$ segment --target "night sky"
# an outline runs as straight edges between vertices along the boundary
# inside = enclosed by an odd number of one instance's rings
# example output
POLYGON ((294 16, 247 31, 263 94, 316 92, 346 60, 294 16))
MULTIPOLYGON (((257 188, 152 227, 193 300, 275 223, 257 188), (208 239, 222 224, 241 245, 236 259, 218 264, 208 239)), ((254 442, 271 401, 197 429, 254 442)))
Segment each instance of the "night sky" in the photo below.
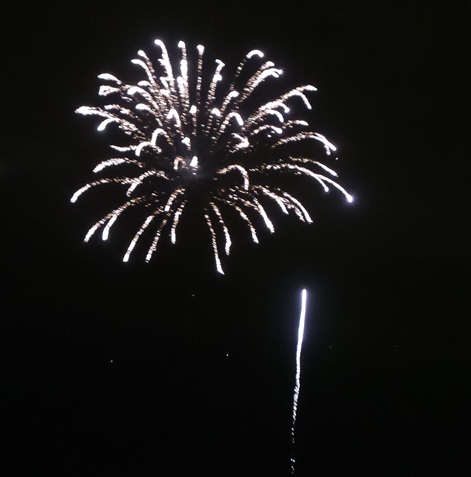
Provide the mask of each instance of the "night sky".
POLYGON ((470 475, 471 381, 471 282, 469 65, 471 11, 459 2, 277 2, 136 2, 77 2, 58 7, 56 2, 15 2, 3 16, 1 34, 0 270, 1 276, 1 427, 5 440, 0 457, 1 476, 289 476, 290 435, 297 329, 302 287, 309 291, 295 451, 298 476, 389 476, 470 475), (145 246, 138 247, 127 265, 120 260, 134 231, 132 221, 118 223, 106 244, 97 237, 84 245, 83 235, 101 215, 111 192, 97 189, 73 205, 69 197, 92 177, 92 167, 111 154, 107 133, 96 133, 94 120, 73 113, 80 106, 98 104, 99 73, 108 72, 131 81, 139 70, 129 63, 140 48, 157 59, 156 37, 173 49, 181 38, 192 53, 199 42, 206 47, 206 61, 220 57, 227 65, 224 75, 229 78, 244 55, 256 47, 285 72, 275 87, 314 84, 319 91, 309 96, 314 109, 304 117, 338 147, 337 172, 356 202, 348 205, 340 193, 323 194, 313 182, 302 186, 315 224, 308 225, 278 214, 273 218, 276 234, 262 233, 257 246, 242 233, 225 265, 224 277, 215 272, 209 240, 198 228, 186 227, 177 246, 163 242, 150 264, 144 264, 145 246))

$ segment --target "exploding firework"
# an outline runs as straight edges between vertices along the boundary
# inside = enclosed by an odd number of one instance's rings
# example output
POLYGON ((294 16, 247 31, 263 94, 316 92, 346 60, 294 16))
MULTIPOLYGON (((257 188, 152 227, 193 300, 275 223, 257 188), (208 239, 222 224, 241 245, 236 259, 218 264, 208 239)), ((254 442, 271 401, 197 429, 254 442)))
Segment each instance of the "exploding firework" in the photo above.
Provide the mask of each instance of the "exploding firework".
POLYGON ((292 153, 293 146, 312 141, 320 142, 328 156, 337 148, 322 135, 311 131, 307 122, 293 116, 291 108, 299 103, 311 109, 306 93, 316 90, 312 85, 299 86, 270 101, 253 107, 260 86, 270 79, 279 77, 282 73, 272 62, 263 60, 263 53, 258 50, 250 51, 238 66, 233 81, 223 88, 221 74, 224 64, 218 59, 207 76, 203 64, 204 47, 199 45, 194 59, 195 71, 191 71, 185 44, 179 41, 181 53, 178 66, 173 65, 163 41, 155 40, 162 53, 156 68, 142 49, 132 63, 143 69, 144 78, 136 84, 127 84, 110 74, 101 74, 98 78, 106 83, 99 88, 99 95, 105 98, 103 107, 79 107, 78 114, 101 117, 97 130, 101 131, 113 124, 123 133, 123 143, 110 146, 117 154, 99 163, 93 171, 100 176, 75 192, 70 202, 75 202, 82 193, 99 185, 118 184, 124 188, 124 200, 91 227, 85 237, 85 243, 101 228, 103 241, 107 239, 112 226, 125 211, 135 208, 144 209, 144 219, 131 241, 123 257, 125 263, 147 228, 154 231, 146 257, 148 262, 156 250, 160 237, 165 234, 175 244, 178 225, 191 204, 198 203, 206 224, 218 273, 224 273, 219 253, 229 254, 231 246, 231 224, 236 220, 246 226, 253 241, 258 243, 259 227, 266 227, 271 233, 275 230, 266 208, 271 201, 285 214, 292 212, 303 222, 312 223, 311 217, 298 198, 273 184, 273 177, 287 174, 307 177, 314 180, 327 192, 331 186, 338 189, 350 203, 353 197, 331 177, 338 176, 333 169, 315 159, 292 153))

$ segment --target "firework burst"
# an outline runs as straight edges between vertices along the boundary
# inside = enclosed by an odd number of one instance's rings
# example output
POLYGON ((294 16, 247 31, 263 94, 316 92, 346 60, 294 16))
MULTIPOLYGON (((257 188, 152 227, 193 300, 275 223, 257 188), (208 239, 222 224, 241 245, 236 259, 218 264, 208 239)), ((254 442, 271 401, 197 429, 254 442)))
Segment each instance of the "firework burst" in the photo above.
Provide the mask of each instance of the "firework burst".
POLYGON ((76 113, 101 117, 98 131, 114 124, 123 133, 124 143, 110 146, 117 154, 98 164, 93 171, 100 176, 75 192, 70 202, 75 202, 82 193, 98 185, 118 184, 124 188, 124 201, 91 226, 85 237, 85 243, 101 228, 103 241, 107 239, 111 228, 122 213, 135 207, 145 210, 145 218, 132 239, 123 257, 126 262, 143 233, 152 226, 153 235, 146 257, 148 262, 156 250, 160 237, 166 234, 175 244, 178 226, 190 203, 198 202, 208 228, 217 271, 223 273, 220 257, 222 252, 228 255, 231 247, 230 216, 236 215, 248 229, 253 241, 258 243, 258 231, 261 226, 274 233, 274 228, 266 210, 267 204, 272 201, 286 214, 292 212, 303 222, 312 222, 308 212, 298 199, 281 188, 273 186, 271 177, 286 174, 302 176, 314 180, 326 191, 334 186, 351 202, 353 197, 333 179, 338 175, 330 167, 304 154, 293 154, 291 145, 312 141, 320 142, 328 156, 337 148, 322 135, 311 131, 307 122, 292 116, 291 107, 300 104, 312 109, 306 94, 316 90, 312 85, 299 86, 274 99, 257 106, 251 106, 261 85, 270 79, 279 77, 283 73, 258 50, 250 51, 238 66, 232 83, 223 88, 221 74, 224 64, 218 59, 207 76, 203 64, 204 47, 199 44, 195 58, 196 71, 190 71, 186 46, 181 40, 178 45, 181 54, 177 68, 171 61, 164 42, 155 40, 162 53, 156 67, 142 49, 132 62, 143 70, 144 78, 136 84, 126 84, 109 73, 98 75, 105 84, 99 88, 99 95, 105 98, 103 107, 79 107, 76 113))

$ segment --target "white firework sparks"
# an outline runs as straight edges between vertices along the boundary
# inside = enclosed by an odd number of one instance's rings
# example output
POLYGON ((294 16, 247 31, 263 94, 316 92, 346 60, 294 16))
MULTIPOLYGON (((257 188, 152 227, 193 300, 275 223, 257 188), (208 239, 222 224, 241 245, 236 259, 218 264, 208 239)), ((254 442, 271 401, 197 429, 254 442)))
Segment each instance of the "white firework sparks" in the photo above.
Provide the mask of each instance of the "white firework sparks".
POLYGON ((320 142, 329 156, 336 148, 323 135, 309 130, 308 122, 293 117, 290 105, 300 101, 307 108, 312 109, 306 94, 317 89, 310 85, 299 86, 271 101, 252 107, 255 91, 270 78, 277 78, 283 73, 272 62, 263 60, 263 53, 258 50, 250 51, 238 66, 232 83, 226 88, 221 87, 223 63, 217 59, 207 82, 203 74, 204 46, 197 46, 196 72, 191 75, 185 42, 178 43, 181 53, 179 65, 175 68, 162 41, 155 40, 161 51, 157 69, 142 49, 132 63, 143 69, 144 78, 135 85, 126 84, 107 72, 98 77, 107 84, 100 86, 99 95, 106 99, 102 107, 83 106, 77 109, 78 114, 97 116, 102 119, 97 129, 101 131, 114 124, 124 133, 125 143, 111 146, 118 154, 98 164, 93 171, 100 174, 115 173, 90 182, 75 192, 70 202, 75 202, 81 194, 95 186, 114 183, 125 187, 125 200, 93 225, 85 236, 86 243, 99 228, 103 228, 102 239, 107 240, 111 228, 122 213, 134 207, 145 210, 145 218, 129 244, 123 259, 127 262, 137 242, 148 227, 154 226, 153 238, 147 252, 146 261, 151 260, 162 234, 168 235, 172 243, 176 243, 177 227, 189 204, 199 203, 208 228, 217 271, 223 273, 220 257, 221 250, 228 255, 231 248, 230 217, 236 215, 249 230, 253 241, 258 242, 257 231, 261 225, 273 233, 274 227, 265 208, 268 202, 275 202, 284 214, 292 212, 303 222, 313 222, 299 199, 268 182, 269 177, 285 174, 303 176, 313 179, 327 191, 332 187, 338 189, 350 203, 353 197, 332 178, 338 176, 331 168, 309 157, 288 155, 289 145, 312 140, 320 142), (258 159, 263 153, 263 162, 258 159))

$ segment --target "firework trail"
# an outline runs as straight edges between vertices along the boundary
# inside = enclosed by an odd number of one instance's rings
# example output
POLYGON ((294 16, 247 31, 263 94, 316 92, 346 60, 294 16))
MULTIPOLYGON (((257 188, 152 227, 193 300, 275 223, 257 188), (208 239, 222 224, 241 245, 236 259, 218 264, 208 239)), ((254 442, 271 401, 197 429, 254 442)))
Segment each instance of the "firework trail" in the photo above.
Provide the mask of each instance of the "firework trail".
POLYGON ((295 384, 293 396, 292 426, 291 429, 292 454, 291 461, 291 472, 293 476, 295 472, 294 444, 295 442, 295 428, 297 413, 297 409, 300 389, 301 367, 301 354, 304 331, 306 309, 307 293, 303 288, 301 296, 301 308, 298 331, 298 338, 296 354, 296 371, 295 384))
POLYGON ((313 179, 326 191, 333 187, 340 191, 350 203, 354 199, 332 178, 337 176, 334 170, 319 161, 292 151, 299 145, 318 142, 329 156, 337 148, 321 134, 310 131, 306 121, 293 117, 291 105, 301 104, 311 110, 306 94, 317 89, 310 85, 299 86, 274 99, 254 107, 261 84, 280 77, 283 72, 270 61, 264 61, 262 51, 250 51, 239 64, 232 82, 224 87, 222 81, 223 62, 215 59, 215 67, 206 68, 203 61, 204 47, 199 44, 193 63, 189 61, 185 43, 181 41, 177 44, 181 51, 179 61, 172 64, 165 43, 155 40, 162 53, 155 66, 143 50, 131 62, 143 70, 143 79, 136 84, 127 84, 107 72, 98 76, 105 84, 100 87, 99 95, 104 98, 102 107, 83 106, 77 109, 78 114, 96 116, 101 119, 97 129, 102 132, 112 124, 124 134, 121 143, 110 146, 116 154, 100 163, 93 170, 99 177, 76 191, 70 202, 74 202, 86 191, 100 185, 116 184, 124 188, 123 201, 93 225, 85 236, 85 243, 101 228, 103 241, 108 238, 112 226, 121 215, 131 209, 142 209, 144 218, 122 258, 126 262, 141 237, 153 230, 145 261, 149 261, 156 250, 161 236, 166 235, 175 244, 178 225, 190 206, 197 204, 208 229, 217 271, 223 274, 220 253, 229 254, 231 246, 230 224, 245 225, 253 241, 258 243, 258 230, 264 227, 274 233, 274 228, 266 210, 267 204, 274 203, 286 214, 293 212, 301 221, 312 223, 311 217, 297 198, 273 184, 273 180, 287 174, 313 179), (197 65, 193 72, 190 68, 191 64, 197 65))

